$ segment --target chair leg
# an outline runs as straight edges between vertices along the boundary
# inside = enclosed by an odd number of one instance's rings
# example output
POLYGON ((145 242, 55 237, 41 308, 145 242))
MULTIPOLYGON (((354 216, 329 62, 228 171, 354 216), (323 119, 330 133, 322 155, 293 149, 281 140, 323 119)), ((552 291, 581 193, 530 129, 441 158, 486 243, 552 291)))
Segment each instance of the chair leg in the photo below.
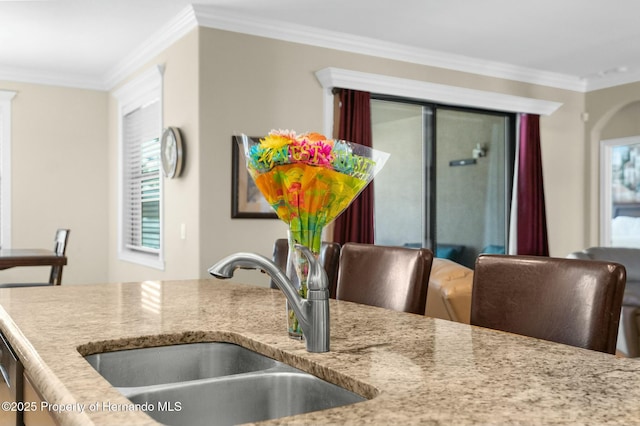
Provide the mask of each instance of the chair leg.
POLYGON ((62 272, 62 267, 60 266, 53 266, 50 274, 50 278, 49 280, 50 284, 55 285, 59 285, 61 284, 62 272))

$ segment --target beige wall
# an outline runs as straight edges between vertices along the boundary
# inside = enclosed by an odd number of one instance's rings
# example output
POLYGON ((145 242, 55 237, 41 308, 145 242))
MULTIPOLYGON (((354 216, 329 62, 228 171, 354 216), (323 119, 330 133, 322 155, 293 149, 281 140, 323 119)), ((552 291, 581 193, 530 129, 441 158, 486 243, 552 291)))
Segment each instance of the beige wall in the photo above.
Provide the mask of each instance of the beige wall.
POLYGON ((276 221, 264 220, 230 220, 230 136, 236 132, 258 135, 275 128, 290 128, 298 131, 321 130, 323 125, 322 90, 314 75, 317 70, 333 67, 504 93, 561 102, 563 106, 551 116, 541 118, 542 147, 551 251, 551 255, 566 256, 574 246, 581 246, 584 242, 585 217, 583 213, 585 189, 584 123, 580 120, 584 108, 584 94, 580 93, 474 75, 263 38, 210 29, 200 29, 201 95, 202 136, 201 169, 201 261, 204 266, 230 252, 245 250, 270 254, 274 239, 285 235, 285 227, 276 221))
MULTIPOLYGON (((52 248, 55 230, 62 227, 71 229, 67 252, 70 261, 63 271, 63 283, 68 284, 107 282, 107 220, 109 208, 107 193, 107 96, 106 92, 11 82, 0 82, 0 88, 18 92, 12 102, 12 171, 11 175, 12 197, 12 246, 16 248, 37 247, 52 248)), ((0 282, 47 281, 50 268, 16 268, 0 272, 0 282)))
POLYGON ((594 246, 599 244, 600 217, 599 212, 600 171, 599 158, 600 141, 606 139, 639 135, 639 130, 637 113, 640 109, 637 104, 640 100, 640 83, 633 83, 586 93, 586 103, 589 116, 586 126, 584 150, 585 151, 587 168, 584 176, 586 197, 584 210, 587 217, 585 232, 588 238, 585 246, 594 246))
POLYGON ((601 139, 603 140, 621 138, 632 136, 640 135, 640 99, 638 101, 628 104, 615 113, 602 129, 601 134, 601 139))
MULTIPOLYGON (((165 272, 117 260, 117 172, 118 168, 117 103, 110 93, 6 82, 0 82, 0 89, 19 91, 13 102, 13 229, 15 246, 49 246, 56 226, 69 226, 72 230, 69 248, 70 264, 65 274, 66 283, 207 277, 206 268, 222 257, 235 251, 254 251, 270 256, 274 239, 286 236, 286 226, 277 220, 230 219, 231 136, 240 132, 260 136, 273 128, 289 128, 301 131, 323 129, 322 89, 313 74, 322 68, 334 67, 561 102, 563 106, 551 116, 541 118, 542 149, 551 255, 562 256, 589 244, 598 233, 593 193, 597 193, 597 150, 598 134, 615 111, 640 98, 640 83, 586 94, 371 57, 212 29, 196 29, 139 69, 139 73, 158 63, 164 64, 164 124, 181 128, 187 149, 186 168, 181 178, 165 181, 165 272), (591 116, 585 127, 580 115, 586 110, 591 116), (180 224, 186 225, 187 238, 180 239, 180 224)), ((267 285, 266 277, 253 271, 237 274, 238 280, 267 285)))
MULTIPOLYGON (((140 69, 141 73, 156 65, 163 64, 165 68, 163 82, 163 127, 174 126, 180 128, 186 153, 185 167, 181 176, 174 179, 164 179, 163 186, 164 208, 163 213, 165 256, 165 271, 146 267, 118 259, 118 186, 118 102, 113 96, 109 96, 109 215, 108 223, 109 233, 109 282, 166 279, 195 278, 201 275, 198 255, 199 243, 199 164, 200 150, 198 74, 198 31, 194 30, 181 39, 140 69), (181 239, 180 230, 182 223, 186 228, 186 239, 181 239)), ((127 81, 136 77, 137 73, 127 81)))

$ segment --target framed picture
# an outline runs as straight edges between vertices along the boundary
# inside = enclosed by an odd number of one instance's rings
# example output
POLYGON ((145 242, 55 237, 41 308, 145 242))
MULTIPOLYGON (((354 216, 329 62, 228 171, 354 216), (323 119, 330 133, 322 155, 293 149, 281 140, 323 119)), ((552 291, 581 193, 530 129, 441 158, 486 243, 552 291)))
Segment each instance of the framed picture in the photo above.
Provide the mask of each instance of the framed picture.
MULTIPOLYGON (((236 136, 232 136, 232 207, 231 218, 255 218, 276 219, 277 215, 257 187, 246 168, 246 162, 245 157, 240 148, 242 142, 240 138, 236 136)), ((256 137, 251 139, 260 139, 256 137)))

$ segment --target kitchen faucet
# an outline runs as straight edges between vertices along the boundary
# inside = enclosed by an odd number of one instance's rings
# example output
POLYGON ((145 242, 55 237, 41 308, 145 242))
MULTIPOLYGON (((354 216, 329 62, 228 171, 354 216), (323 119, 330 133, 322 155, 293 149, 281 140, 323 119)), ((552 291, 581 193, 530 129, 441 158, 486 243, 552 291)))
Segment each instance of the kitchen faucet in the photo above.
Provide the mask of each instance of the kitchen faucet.
POLYGON ((277 286, 281 289, 298 319, 306 341, 306 348, 308 352, 329 352, 330 330, 329 301, 328 280, 325 270, 307 247, 296 245, 296 249, 301 250, 309 263, 309 272, 307 282, 308 290, 306 299, 300 296, 296 288, 284 273, 270 260, 263 256, 253 253, 236 253, 228 256, 209 268, 208 272, 215 277, 221 279, 227 279, 232 277, 235 270, 239 268, 261 270, 269 275, 277 286))

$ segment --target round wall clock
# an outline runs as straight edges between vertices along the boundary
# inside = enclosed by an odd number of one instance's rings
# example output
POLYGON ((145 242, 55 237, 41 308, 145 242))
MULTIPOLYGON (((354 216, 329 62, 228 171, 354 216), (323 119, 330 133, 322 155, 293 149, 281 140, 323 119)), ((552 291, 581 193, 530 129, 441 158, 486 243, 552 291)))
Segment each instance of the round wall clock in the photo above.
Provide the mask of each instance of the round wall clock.
POLYGON ((173 178, 179 176, 182 170, 183 162, 183 149, 181 135, 179 129, 175 127, 168 127, 163 131, 161 141, 161 153, 160 151, 163 174, 166 178, 173 178))

